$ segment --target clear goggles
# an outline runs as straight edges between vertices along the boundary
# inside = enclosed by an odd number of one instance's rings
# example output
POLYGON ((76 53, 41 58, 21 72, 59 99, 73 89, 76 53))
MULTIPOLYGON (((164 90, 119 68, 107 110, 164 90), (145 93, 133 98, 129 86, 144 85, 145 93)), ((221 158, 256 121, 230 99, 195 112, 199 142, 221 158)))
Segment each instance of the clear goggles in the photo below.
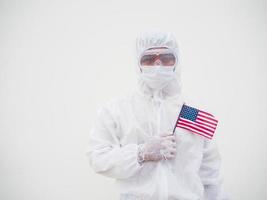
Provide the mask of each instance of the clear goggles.
POLYGON ((157 65, 168 66, 173 66, 177 63, 176 56, 170 49, 166 48, 156 48, 154 49, 149 49, 142 54, 140 58, 140 65, 145 67, 146 66, 153 66, 157 65))

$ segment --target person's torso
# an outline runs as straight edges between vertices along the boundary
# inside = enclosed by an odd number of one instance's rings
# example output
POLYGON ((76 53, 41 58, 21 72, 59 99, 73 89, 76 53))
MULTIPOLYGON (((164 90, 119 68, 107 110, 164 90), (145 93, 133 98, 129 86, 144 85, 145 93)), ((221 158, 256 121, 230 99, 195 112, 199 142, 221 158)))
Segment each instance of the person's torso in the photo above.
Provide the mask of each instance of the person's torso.
MULTIPOLYGON (((188 131, 177 127, 175 133, 177 140, 177 154, 175 159, 171 160, 164 160, 157 162, 146 162, 140 172, 135 176, 130 179, 124 180, 117 180, 116 182, 122 195, 132 195, 133 199, 142 199, 151 200, 198 200, 202 199, 203 191, 203 187, 200 179, 198 173, 202 158, 203 138, 188 131)), ((155 102, 154 99, 146 98, 135 93, 131 96, 128 96, 117 101, 116 110, 116 118, 118 126, 118 136, 122 146, 127 144, 134 143, 139 144, 143 143, 150 137, 164 132, 173 130, 181 108, 183 101, 174 98, 155 102)))

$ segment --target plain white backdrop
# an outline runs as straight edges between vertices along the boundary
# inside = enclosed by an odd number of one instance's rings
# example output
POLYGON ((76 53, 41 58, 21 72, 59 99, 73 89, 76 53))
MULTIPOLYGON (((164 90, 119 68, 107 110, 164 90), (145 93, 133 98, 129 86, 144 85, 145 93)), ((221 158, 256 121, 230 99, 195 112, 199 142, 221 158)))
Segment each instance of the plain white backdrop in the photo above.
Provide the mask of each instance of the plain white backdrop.
POLYGON ((136 83, 134 48, 135 38, 139 32, 153 30, 170 31, 175 34, 181 50, 181 59, 183 91, 198 103, 208 107, 220 120, 216 135, 222 159, 222 173, 225 188, 235 200, 267 200, 267 158, 266 154, 267 130, 266 126, 267 98, 266 82, 267 72, 267 2, 262 0, 186 1, 91 1, 87 0, 65 1, 30 1, 0 0, 0 200, 7 200, 116 200, 118 196, 113 180, 94 173, 90 167, 85 153, 89 132, 98 107, 113 97, 131 92, 136 83))

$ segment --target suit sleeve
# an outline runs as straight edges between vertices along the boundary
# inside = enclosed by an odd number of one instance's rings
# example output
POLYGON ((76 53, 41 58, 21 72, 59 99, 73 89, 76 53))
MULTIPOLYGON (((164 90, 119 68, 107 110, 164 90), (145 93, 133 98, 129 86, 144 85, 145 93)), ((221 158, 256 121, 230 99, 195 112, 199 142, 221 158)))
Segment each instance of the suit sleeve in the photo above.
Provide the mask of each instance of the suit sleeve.
POLYGON ((201 166, 199 172, 200 177, 204 187, 204 191, 206 199, 209 200, 229 200, 229 198, 228 194, 223 191, 223 185, 222 187, 223 180, 220 175, 221 157, 220 153, 219 153, 216 141, 214 137, 212 140, 205 139, 204 143, 203 156, 201 166))
POLYGON ((114 116, 114 111, 110 111, 112 106, 105 106, 98 110, 96 119, 90 132, 89 138, 89 142, 87 147, 86 154, 89 160, 90 165, 95 172, 103 175, 109 177, 117 179, 127 179, 133 177, 142 169, 143 165, 139 164, 137 159, 138 155, 138 145, 134 143, 127 144, 123 146, 121 146, 119 137, 118 136, 120 131, 118 122, 114 116))

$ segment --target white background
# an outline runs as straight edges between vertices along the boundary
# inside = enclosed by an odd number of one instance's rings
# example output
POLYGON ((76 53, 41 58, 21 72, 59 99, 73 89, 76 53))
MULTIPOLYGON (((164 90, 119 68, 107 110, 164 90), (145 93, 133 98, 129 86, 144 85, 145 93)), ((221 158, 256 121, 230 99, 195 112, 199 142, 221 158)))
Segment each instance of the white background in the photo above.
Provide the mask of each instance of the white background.
POLYGON ((116 200, 118 196, 113 180, 94 173, 89 165, 85 152, 89 133, 97 108, 114 96, 129 93, 136 84, 134 48, 136 35, 140 32, 152 30, 171 31, 176 37, 182 53, 180 58, 182 70, 183 91, 196 101, 208 107, 220 120, 216 135, 223 161, 221 171, 226 189, 233 199, 242 200, 267 200, 267 146, 266 116, 267 108, 266 71, 267 63, 267 2, 262 0, 186 1, 78 1, 23 1, 1 0, 0 5, 0 200, 7 200, 107 200, 116 200))

